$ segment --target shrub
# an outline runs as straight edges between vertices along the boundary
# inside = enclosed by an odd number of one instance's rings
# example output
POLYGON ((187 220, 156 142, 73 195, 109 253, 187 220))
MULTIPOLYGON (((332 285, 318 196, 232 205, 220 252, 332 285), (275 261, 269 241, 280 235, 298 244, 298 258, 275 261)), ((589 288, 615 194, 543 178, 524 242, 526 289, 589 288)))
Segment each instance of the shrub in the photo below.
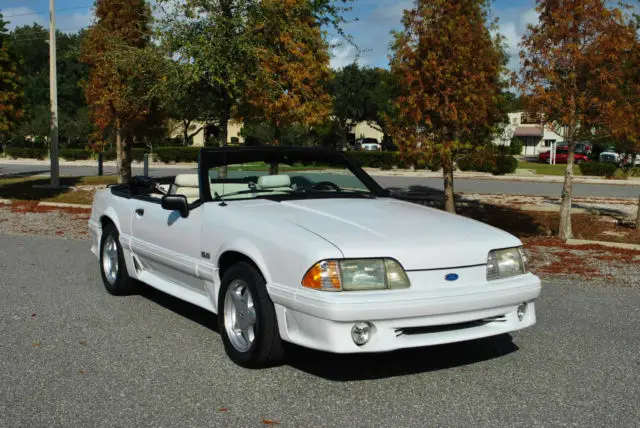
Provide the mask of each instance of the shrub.
POLYGON ((155 156, 157 160, 165 163, 174 162, 198 162, 198 155, 200 151, 200 147, 160 147, 155 152, 155 156))
POLYGON ((456 160, 457 167, 462 171, 490 172, 496 175, 502 175, 513 172, 517 169, 518 163, 516 159, 512 156, 507 154, 499 154, 501 155, 479 157, 475 159, 469 156, 464 156, 456 160))
POLYGON ((510 144, 509 149, 510 154, 515 155, 521 155, 524 144, 522 140, 519 138, 516 138, 512 139, 510 144))
MULTIPOLYGON (((132 161, 143 162, 144 154, 149 151, 145 148, 132 148, 132 161)), ((116 160, 117 156, 117 153, 115 149, 105 151, 102 153, 104 161, 109 161, 116 160)), ((159 147, 156 151, 161 150, 159 147)))
POLYGON ((505 155, 500 155, 495 158, 495 165, 491 172, 495 175, 503 175, 508 173, 512 173, 516 170, 518 165, 518 161, 513 156, 505 155))
POLYGON ((427 164, 428 169, 433 172, 439 171, 442 166, 441 157, 438 155, 434 155, 434 156, 430 158, 427 164))
POLYGON ((59 157, 68 161, 83 160, 89 159, 91 156, 91 152, 82 149, 63 148, 65 149, 60 149, 59 153, 59 157))
POLYGON ((583 176, 584 175, 612 177, 613 177, 616 171, 617 167, 614 163, 598 162, 584 162, 578 165, 583 176))
POLYGON ((373 151, 352 151, 347 153, 347 156, 354 162, 363 167, 390 169, 398 163, 398 156, 397 152, 373 151))
POLYGON ((473 166, 473 163, 470 157, 465 156, 460 158, 456 160, 456 163, 458 167, 461 171, 468 171, 472 170, 473 166))
POLYGON ((38 159, 42 160, 48 157, 49 153, 48 149, 44 148, 30 147, 5 147, 5 154, 12 158, 23 158, 38 159))

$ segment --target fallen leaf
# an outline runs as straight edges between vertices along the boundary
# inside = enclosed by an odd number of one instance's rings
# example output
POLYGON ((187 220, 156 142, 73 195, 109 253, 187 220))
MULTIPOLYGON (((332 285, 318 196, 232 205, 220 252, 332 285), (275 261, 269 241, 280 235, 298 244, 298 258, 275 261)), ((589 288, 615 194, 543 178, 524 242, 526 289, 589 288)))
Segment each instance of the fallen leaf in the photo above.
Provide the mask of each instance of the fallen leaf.
POLYGON ((264 419, 263 417, 262 423, 265 425, 280 425, 280 422, 276 420, 270 419, 264 419))
POLYGON ((85 370, 81 369, 79 370, 79 374, 85 374, 85 370))

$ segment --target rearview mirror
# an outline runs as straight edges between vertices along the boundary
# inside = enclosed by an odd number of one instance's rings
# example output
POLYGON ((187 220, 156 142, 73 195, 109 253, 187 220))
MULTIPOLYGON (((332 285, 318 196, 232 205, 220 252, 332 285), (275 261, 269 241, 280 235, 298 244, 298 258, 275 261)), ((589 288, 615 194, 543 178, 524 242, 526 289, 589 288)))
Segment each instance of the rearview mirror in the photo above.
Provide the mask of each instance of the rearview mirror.
POLYGON ((167 210, 176 211, 180 212, 181 217, 186 218, 189 214, 188 202, 186 196, 182 195, 164 195, 161 200, 161 205, 163 209, 167 210))

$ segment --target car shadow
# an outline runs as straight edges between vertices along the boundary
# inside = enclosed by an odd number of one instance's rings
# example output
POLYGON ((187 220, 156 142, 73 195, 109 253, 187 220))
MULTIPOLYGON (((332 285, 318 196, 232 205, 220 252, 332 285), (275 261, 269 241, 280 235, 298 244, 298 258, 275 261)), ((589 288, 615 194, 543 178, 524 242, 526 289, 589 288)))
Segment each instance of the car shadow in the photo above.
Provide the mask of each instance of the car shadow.
POLYGON ((286 364, 306 373, 332 381, 348 381, 369 380, 402 376, 435 371, 468 365, 501 357, 519 350, 508 333, 498 336, 450 344, 408 349, 390 352, 370 354, 334 354, 312 350, 288 344, 286 364))
MULTIPOLYGON (((440 370, 472 364, 504 356, 517 351, 519 348, 514 344, 511 336, 507 334, 497 336, 451 344, 401 350, 392 352, 355 354, 333 354, 301 347, 291 344, 285 344, 286 354, 282 364, 315 376, 334 381, 349 381, 387 378, 440 370)), ((138 294, 143 297, 169 310, 219 334, 217 315, 148 286, 140 283, 138 294)))
POLYGON ((209 311, 160 291, 142 283, 138 283, 138 294, 143 297, 165 308, 219 334, 218 323, 218 319, 216 315, 209 311))

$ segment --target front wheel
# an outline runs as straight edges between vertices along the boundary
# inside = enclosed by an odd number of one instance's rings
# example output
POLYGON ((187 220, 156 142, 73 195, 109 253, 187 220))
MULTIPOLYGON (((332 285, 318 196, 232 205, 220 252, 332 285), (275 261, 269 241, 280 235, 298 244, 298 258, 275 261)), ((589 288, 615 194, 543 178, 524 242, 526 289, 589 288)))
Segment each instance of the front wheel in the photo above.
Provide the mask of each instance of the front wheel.
POLYGON ((128 274, 125 262, 122 248, 119 241, 119 233, 115 226, 111 224, 107 224, 103 229, 100 250, 100 263, 102 280, 107 291, 113 295, 122 295, 133 294, 135 291, 135 285, 134 281, 128 274))
POLYGON ((230 359, 240 366, 252 368, 264 367, 277 363, 283 356, 282 342, 279 334, 277 320, 273 304, 266 290, 266 283, 260 272, 251 263, 239 262, 230 267, 223 277, 218 301, 218 310, 219 328, 226 352, 230 359))

